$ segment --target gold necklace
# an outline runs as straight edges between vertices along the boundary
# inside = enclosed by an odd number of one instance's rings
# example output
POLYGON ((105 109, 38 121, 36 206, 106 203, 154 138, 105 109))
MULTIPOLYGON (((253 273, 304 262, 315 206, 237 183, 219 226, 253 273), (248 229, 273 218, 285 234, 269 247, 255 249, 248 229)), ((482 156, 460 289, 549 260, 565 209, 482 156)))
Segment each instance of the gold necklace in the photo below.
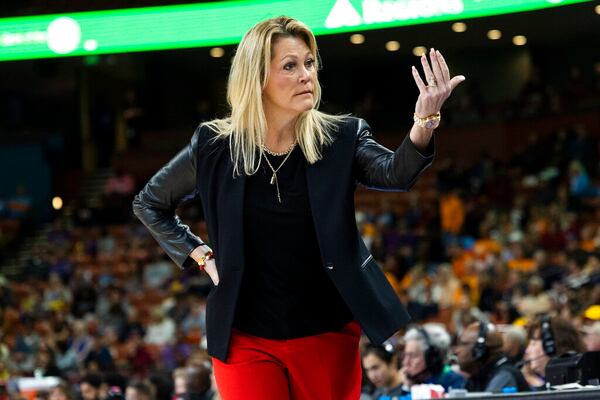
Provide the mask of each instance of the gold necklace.
POLYGON ((291 152, 297 143, 295 139, 294 141, 291 145, 286 151, 282 152, 274 152, 270 150, 263 144, 262 147, 264 151, 271 155, 276 156, 283 156, 291 152))
MULTIPOLYGON (((272 176, 270 180, 271 185, 275 184, 276 185, 278 201, 281 203, 281 199, 277 176, 276 174, 283 165, 287 160, 291 154, 293 149, 296 144, 295 140, 292 145, 286 152, 280 155, 288 154, 287 155, 278 167, 277 169, 274 168, 266 156, 264 158, 272 172, 272 176)), ((277 153, 274 154, 267 150, 265 146, 262 148, 272 155, 277 155, 277 153)))

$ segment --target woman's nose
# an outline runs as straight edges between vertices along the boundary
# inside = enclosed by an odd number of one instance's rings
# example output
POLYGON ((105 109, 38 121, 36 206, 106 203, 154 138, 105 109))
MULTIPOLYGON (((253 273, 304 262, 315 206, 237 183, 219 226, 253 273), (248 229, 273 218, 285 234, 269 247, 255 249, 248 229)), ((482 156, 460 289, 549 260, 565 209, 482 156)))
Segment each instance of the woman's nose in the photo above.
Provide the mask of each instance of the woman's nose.
POLYGON ((303 83, 308 81, 310 77, 310 72, 306 67, 302 67, 300 70, 300 81, 303 83))

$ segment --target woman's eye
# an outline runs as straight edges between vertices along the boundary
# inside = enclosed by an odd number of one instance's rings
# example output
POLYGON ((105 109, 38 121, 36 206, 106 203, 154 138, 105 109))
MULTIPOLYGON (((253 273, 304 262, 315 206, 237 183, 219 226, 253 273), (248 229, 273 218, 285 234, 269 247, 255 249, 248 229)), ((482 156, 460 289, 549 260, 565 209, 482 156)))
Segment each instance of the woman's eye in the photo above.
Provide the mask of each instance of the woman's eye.
POLYGON ((314 65, 314 60, 312 59, 310 59, 306 61, 306 65, 309 67, 313 67, 314 65))
POLYGON ((292 63, 287 63, 289 64, 285 64, 284 67, 285 70, 291 70, 294 66, 296 64, 292 63))

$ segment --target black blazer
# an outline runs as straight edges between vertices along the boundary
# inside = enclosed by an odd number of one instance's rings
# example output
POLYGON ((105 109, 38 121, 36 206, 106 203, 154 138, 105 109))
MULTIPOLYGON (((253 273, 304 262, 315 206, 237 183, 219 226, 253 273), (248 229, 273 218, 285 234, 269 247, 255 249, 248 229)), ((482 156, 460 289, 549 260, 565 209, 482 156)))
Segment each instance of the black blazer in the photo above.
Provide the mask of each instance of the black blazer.
MULTIPOLYGON (((322 150, 322 160, 306 167, 308 193, 323 266, 337 289, 371 341, 380 344, 409 322, 409 316, 360 236, 355 219, 354 192, 357 184, 380 190, 403 191, 410 189, 421 172, 432 163, 434 155, 434 139, 430 142, 424 154, 418 151, 407 134, 401 145, 393 152, 382 146, 373 139, 369 125, 362 119, 349 117, 332 133, 333 143, 322 150)), ((222 361, 226 360, 237 299, 244 268, 243 209, 245 176, 232 178, 233 166, 230 157, 228 140, 213 141, 214 131, 200 125, 194 133, 190 143, 154 175, 133 201, 133 211, 149 230, 160 245, 179 267, 186 268, 194 264, 189 255, 193 249, 202 243, 179 219, 175 213, 176 206, 188 197, 199 196, 203 207, 220 281, 209 293, 207 303, 207 341, 209 354, 222 361)))

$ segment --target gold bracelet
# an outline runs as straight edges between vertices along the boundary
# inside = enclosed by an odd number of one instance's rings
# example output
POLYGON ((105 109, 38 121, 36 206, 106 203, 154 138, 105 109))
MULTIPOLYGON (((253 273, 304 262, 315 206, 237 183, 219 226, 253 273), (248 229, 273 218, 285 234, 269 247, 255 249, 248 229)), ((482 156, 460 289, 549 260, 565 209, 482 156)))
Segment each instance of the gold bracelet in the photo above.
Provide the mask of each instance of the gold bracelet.
POLYGON ((426 129, 435 129, 439 124, 441 119, 441 115, 439 111, 435 114, 430 115, 426 117, 422 117, 418 116, 415 111, 413 118, 414 123, 418 124, 417 125, 426 129))
POLYGON ((214 255, 211 249, 202 256, 200 258, 197 263, 198 263, 199 267, 200 270, 204 270, 206 263, 207 260, 214 258, 214 255))

